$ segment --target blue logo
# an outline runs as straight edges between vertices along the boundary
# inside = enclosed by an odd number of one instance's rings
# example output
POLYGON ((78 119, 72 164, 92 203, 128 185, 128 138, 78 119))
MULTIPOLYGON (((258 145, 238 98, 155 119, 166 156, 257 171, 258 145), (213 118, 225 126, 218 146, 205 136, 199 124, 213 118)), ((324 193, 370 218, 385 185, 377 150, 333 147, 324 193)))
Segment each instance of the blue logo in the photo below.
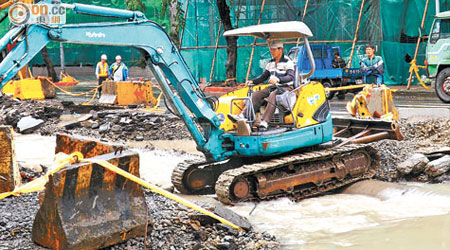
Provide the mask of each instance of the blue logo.
POLYGON ((219 118, 219 120, 221 123, 221 124, 225 122, 225 117, 223 113, 219 113, 217 114, 219 118))

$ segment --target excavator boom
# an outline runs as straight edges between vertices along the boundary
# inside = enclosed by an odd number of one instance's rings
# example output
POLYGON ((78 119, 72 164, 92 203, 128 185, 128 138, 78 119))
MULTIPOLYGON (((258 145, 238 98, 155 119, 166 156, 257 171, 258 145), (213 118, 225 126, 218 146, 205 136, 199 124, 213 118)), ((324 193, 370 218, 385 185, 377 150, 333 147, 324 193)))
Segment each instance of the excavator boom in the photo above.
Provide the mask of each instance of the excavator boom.
POLYGON ((208 104, 205 96, 185 63, 178 50, 162 27, 154 22, 147 20, 141 12, 116 9, 78 4, 65 6, 72 8, 78 13, 114 17, 127 19, 127 22, 116 22, 73 24, 64 25, 57 27, 52 27, 40 24, 29 24, 13 27, 0 41, 0 81, 0 89, 16 75, 23 66, 27 64, 51 41, 86 44, 132 47, 140 51, 149 62, 149 66, 169 101, 174 104, 178 112, 182 117, 199 148, 210 158, 214 160, 223 160, 233 153, 223 148, 219 139, 223 131, 219 129, 220 121, 215 113, 208 104))

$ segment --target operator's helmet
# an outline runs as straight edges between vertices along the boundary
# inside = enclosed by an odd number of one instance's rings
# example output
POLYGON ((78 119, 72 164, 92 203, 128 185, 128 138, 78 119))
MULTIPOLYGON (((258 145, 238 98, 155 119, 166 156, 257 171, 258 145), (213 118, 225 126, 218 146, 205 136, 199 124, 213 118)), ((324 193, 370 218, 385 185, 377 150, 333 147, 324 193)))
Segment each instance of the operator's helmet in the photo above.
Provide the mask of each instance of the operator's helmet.
POLYGON ((272 40, 268 41, 268 47, 272 49, 281 48, 283 48, 283 42, 280 40, 272 40))
POLYGON ((117 60, 121 60, 122 59, 120 55, 117 55, 115 59, 117 60))
POLYGON ((107 60, 107 55, 103 54, 101 57, 101 59, 107 60))

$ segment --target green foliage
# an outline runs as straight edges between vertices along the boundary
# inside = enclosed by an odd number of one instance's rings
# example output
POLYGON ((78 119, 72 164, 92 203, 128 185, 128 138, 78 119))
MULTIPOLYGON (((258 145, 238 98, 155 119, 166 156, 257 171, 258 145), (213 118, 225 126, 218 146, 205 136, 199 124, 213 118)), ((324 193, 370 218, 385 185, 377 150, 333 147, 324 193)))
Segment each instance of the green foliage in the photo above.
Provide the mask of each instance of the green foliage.
POLYGON ((140 10, 145 11, 145 6, 142 2, 142 0, 125 0, 126 8, 130 10, 140 10))

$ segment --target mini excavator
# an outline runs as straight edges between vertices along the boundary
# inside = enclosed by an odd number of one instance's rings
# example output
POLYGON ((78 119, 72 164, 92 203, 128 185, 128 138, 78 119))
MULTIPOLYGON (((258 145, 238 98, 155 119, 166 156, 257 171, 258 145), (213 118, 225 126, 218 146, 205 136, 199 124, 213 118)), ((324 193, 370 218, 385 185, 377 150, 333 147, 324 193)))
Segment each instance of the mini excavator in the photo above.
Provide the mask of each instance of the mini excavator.
MULTIPOLYGON (((278 120, 271 123, 268 129, 263 131, 251 130, 246 134, 239 133, 237 129, 223 129, 224 116, 214 112, 218 105, 216 99, 205 96, 176 47, 164 29, 158 24, 147 19, 142 12, 116 9, 82 4, 60 4, 78 14, 112 17, 125 20, 121 22, 108 22, 58 25, 32 24, 14 25, 0 40, 0 89, 16 75, 23 66, 39 53, 44 46, 53 41, 58 42, 132 47, 141 52, 145 57, 169 104, 184 122, 199 150, 204 153, 206 160, 199 162, 183 162, 176 167, 172 174, 172 183, 181 193, 196 194, 216 193, 219 200, 226 204, 251 200, 263 200, 286 196, 299 199, 320 194, 359 180, 372 177, 379 166, 379 155, 371 146, 351 144, 339 147, 333 142, 333 127, 329 104, 323 86, 317 82, 309 81, 308 77, 314 72, 314 61, 308 39, 313 34, 304 23, 296 21, 251 26, 231 31, 226 35, 250 35, 265 39, 289 39, 302 37, 311 66, 310 73, 297 73, 295 89, 289 93, 291 105, 280 105, 278 120)), ((250 98, 237 98, 230 96, 231 112, 236 112, 234 107, 243 106, 250 98)))

